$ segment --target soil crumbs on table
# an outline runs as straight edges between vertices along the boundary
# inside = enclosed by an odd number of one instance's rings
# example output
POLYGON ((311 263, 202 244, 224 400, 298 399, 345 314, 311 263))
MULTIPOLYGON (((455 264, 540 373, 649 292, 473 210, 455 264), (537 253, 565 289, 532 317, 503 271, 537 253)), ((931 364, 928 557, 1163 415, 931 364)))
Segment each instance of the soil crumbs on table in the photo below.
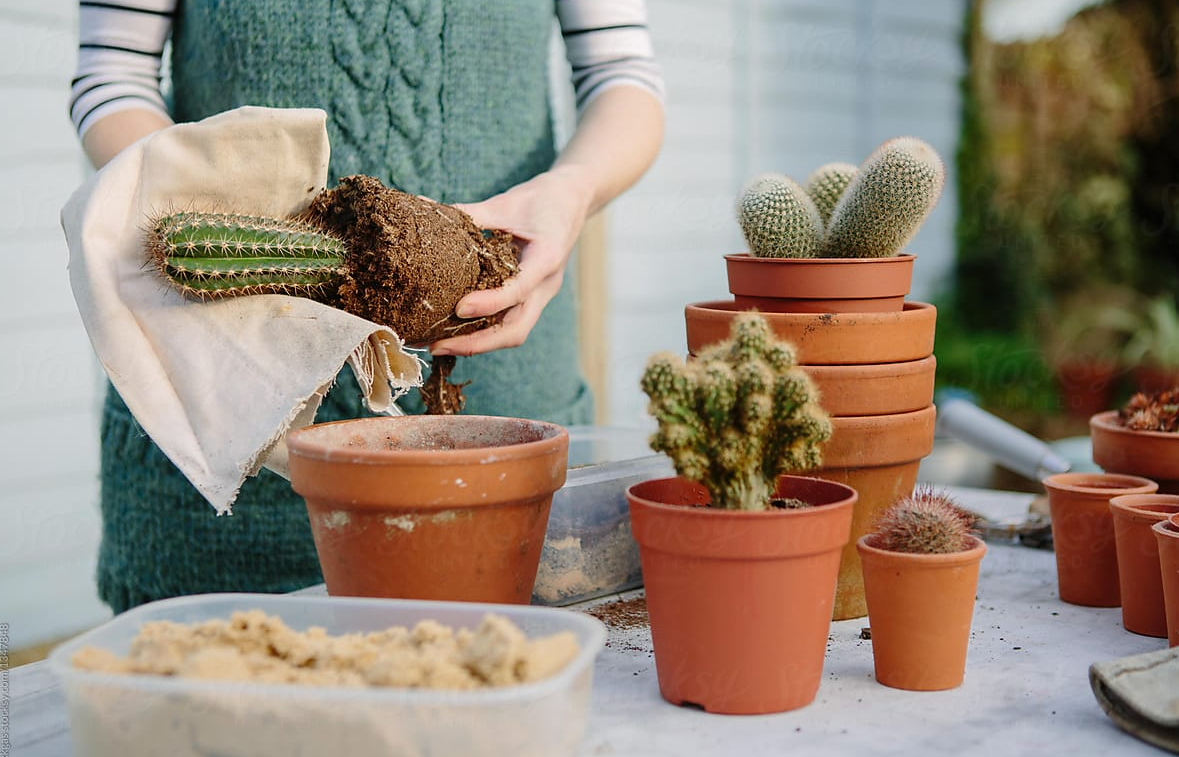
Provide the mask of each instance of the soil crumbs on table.
POLYGON ((597 618, 613 630, 628 630, 649 627, 649 618, 644 595, 630 599, 598 605, 587 610, 587 613, 597 618))

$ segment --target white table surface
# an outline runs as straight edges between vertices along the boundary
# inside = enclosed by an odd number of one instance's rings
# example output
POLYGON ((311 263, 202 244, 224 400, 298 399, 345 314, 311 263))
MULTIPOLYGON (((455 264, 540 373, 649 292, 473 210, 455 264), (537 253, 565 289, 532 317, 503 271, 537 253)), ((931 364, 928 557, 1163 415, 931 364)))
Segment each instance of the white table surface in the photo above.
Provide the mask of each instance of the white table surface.
MULTIPOLYGON (((824 755, 987 755, 1160 755, 1165 753, 1119 730, 1097 705, 1087 680, 1090 663, 1165 648, 1165 640, 1137 635, 1123 630, 1119 608, 1097 609, 1064 604, 1057 597, 1054 556, 1050 551, 992 542, 982 565, 964 685, 947 692, 907 692, 875 683, 870 642, 859 638, 868 618, 833 622, 822 683, 815 702, 796 711, 765 716, 723 716, 667 704, 659 696, 648 628, 611 629, 607 646, 595 663, 592 711, 581 755, 824 755)), ((62 692, 43 662, 7 670, 8 713, 12 754, 21 757, 64 757, 70 754, 70 737, 62 692)), ((996 519, 1021 517, 1031 499, 1031 495, 957 489, 960 503, 996 519)))

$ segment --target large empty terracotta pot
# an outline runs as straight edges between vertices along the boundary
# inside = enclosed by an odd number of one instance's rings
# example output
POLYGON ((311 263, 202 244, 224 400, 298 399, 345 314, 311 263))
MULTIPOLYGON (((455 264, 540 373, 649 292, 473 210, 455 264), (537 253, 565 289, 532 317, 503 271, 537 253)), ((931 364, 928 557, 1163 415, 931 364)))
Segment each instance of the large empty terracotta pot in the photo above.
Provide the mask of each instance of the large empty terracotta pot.
POLYGON ((329 594, 338 595, 519 603, 530 602, 554 492, 564 484, 567 466, 568 432, 558 425, 520 419, 477 416, 405 416, 342 421, 311 426, 288 434, 292 487, 306 499, 314 539, 329 594))
POLYGON ((1093 415, 1089 420, 1093 461, 1106 472, 1130 474, 1145 477, 1157 482, 1161 493, 1179 494, 1179 432, 1142 431, 1129 429, 1119 424, 1116 410, 1093 415))
MULTIPOLYGON (((798 363, 808 365, 830 365, 892 363, 924 359, 933 353, 937 308, 927 303, 906 302, 901 310, 890 312, 864 313, 763 313, 773 333, 796 346, 798 363)), ((726 339, 730 333, 730 322, 736 313, 745 310, 733 301, 715 301, 690 304, 684 307, 688 353, 696 354, 703 346, 726 339)))

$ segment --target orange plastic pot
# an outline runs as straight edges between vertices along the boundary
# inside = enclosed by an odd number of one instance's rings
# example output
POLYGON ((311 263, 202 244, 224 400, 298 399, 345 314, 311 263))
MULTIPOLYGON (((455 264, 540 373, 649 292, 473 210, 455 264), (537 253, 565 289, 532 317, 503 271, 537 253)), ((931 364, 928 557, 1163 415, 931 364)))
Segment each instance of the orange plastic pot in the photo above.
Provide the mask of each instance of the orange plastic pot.
MULTIPOLYGON (((927 303, 906 302, 900 311, 873 313, 762 313, 773 334, 795 345, 797 362, 806 365, 834 365, 892 363, 924 359, 933 353, 937 308, 927 303)), ((730 322, 735 314, 744 310, 733 301, 715 301, 690 304, 684 307, 688 353, 697 354, 704 346, 726 339, 730 333, 730 322)))
POLYGON ((1165 638, 1168 634, 1157 539, 1151 527, 1179 511, 1179 495, 1142 494, 1118 496, 1110 500, 1115 535, 1123 625, 1127 630, 1144 635, 1165 638))
POLYGON ((1152 529, 1157 541, 1167 624, 1169 646, 1174 647, 1179 646, 1179 515, 1173 515, 1168 518, 1155 524, 1152 529))
POLYGON ((800 498, 816 507, 747 513, 708 508, 709 496, 704 488, 679 477, 644 481, 627 489, 633 535, 639 546, 660 694, 674 704, 692 703, 714 713, 749 714, 777 712, 803 707, 815 699, 821 679, 841 547, 847 539, 856 492, 847 486, 814 478, 782 476, 777 496, 800 498))
POLYGON ((910 289, 915 256, 909 254, 877 258, 764 258, 743 253, 725 256, 729 288, 739 308, 756 308, 764 312, 820 312, 835 313, 900 311, 910 289))
POLYGON ((1060 600, 1074 604, 1099 607, 1115 607, 1121 604, 1117 552, 1110 500, 1117 496, 1133 494, 1154 494, 1158 487, 1155 482, 1139 476, 1082 472, 1054 474, 1042 480, 1048 495, 1060 600))
POLYGON ((1118 422, 1117 411, 1108 411, 1091 416, 1089 423, 1090 427, 1093 461, 1106 472, 1130 474, 1145 477, 1157 482, 1161 493, 1179 494, 1179 433, 1172 432, 1142 431, 1127 429, 1118 422))
POLYGON ((987 548, 980 539, 973 538, 973 547, 963 552, 944 554, 913 554, 888 551, 874 546, 875 535, 869 534, 860 538, 856 545, 862 561, 876 680, 883 685, 908 690, 931 691, 955 688, 963 682, 980 565, 987 548))
POLYGON ((310 426, 288 434, 292 487, 306 499, 312 531, 329 595, 520 603, 530 602, 554 492, 565 483, 569 433, 558 425, 522 419, 476 416, 407 416, 343 421, 310 426))
POLYGON ((822 448, 823 463, 821 469, 810 471, 810 475, 848 485, 858 493, 849 538, 843 545, 833 615, 836 620, 863 617, 867 612, 860 558, 856 545, 859 538, 872 530, 880 514, 902 496, 910 494, 915 486, 921 459, 932 451, 935 431, 936 409, 931 405, 917 411, 899 414, 832 418, 833 436, 822 448))

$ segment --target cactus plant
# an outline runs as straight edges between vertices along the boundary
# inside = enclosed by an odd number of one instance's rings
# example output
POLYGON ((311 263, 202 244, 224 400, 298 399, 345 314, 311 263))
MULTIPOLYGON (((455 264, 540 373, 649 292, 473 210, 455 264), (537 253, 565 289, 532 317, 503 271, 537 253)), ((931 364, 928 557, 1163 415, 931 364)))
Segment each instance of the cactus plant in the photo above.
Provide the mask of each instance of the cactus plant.
POLYGON ((914 236, 939 199, 945 180, 944 164, 934 149, 921 139, 901 136, 884 142, 858 167, 838 162, 822 165, 807 178, 805 189, 781 173, 764 173, 754 177, 741 191, 737 206, 738 219, 751 256, 787 258, 872 258, 897 256, 914 236))
POLYGON ((833 210, 847 187, 858 171, 856 165, 840 162, 826 163, 812 172, 805 182, 806 191, 816 205, 824 226, 828 223, 833 210))
POLYGON ((393 329, 409 345, 421 345, 495 324, 499 317, 463 320, 454 315, 455 304, 471 290, 499 287, 517 271, 518 259, 508 231, 484 232, 461 210, 388 188, 371 176, 351 176, 315 197, 307 210, 295 218, 271 219, 216 213, 183 212, 161 216, 150 225, 146 241, 147 255, 159 272, 186 296, 203 299, 267 293, 303 296, 332 305, 393 329))
POLYGON ((817 255, 823 239, 823 222, 815 203, 803 188, 787 176, 776 173, 764 173, 753 178, 742 191, 738 203, 738 218, 751 254, 758 257, 808 258, 817 255))
POLYGON ((753 311, 734 316, 729 338, 708 347, 687 364, 673 353, 657 353, 650 358, 640 384, 649 398, 649 410, 659 426, 649 441, 653 449, 668 454, 680 475, 707 488, 713 507, 744 510, 762 510, 770 508, 779 475, 815 468, 821 463, 820 445, 831 436, 831 424, 817 402, 817 393, 807 374, 796 366, 794 348, 772 336, 764 317, 753 311))
POLYGON ((930 486, 920 486, 909 495, 901 498, 881 514, 876 524, 872 546, 894 552, 930 554, 944 554, 964 551, 970 548, 975 529, 975 519, 973 515, 959 507, 948 494, 936 491, 930 486))
POLYGON ((921 139, 905 137, 890 140, 879 146, 861 166, 832 211, 822 254, 829 257, 886 257, 898 254, 912 238, 937 202, 944 184, 944 165, 935 150, 921 139))

